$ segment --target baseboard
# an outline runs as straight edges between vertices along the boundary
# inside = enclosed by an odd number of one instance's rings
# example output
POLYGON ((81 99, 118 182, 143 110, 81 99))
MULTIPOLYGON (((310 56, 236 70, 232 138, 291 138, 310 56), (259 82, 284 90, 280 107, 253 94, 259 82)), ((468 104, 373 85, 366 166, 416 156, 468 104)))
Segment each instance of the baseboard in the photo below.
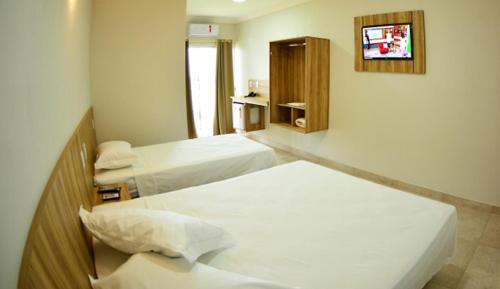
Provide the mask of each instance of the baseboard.
POLYGON ((305 160, 355 176, 367 180, 383 185, 411 193, 456 206, 467 207, 476 210, 489 213, 500 214, 500 207, 486 204, 458 197, 445 193, 393 179, 347 165, 328 159, 285 145, 273 141, 268 138, 257 136, 253 134, 247 134, 246 137, 258 142, 265 144, 276 149, 285 151, 305 160))

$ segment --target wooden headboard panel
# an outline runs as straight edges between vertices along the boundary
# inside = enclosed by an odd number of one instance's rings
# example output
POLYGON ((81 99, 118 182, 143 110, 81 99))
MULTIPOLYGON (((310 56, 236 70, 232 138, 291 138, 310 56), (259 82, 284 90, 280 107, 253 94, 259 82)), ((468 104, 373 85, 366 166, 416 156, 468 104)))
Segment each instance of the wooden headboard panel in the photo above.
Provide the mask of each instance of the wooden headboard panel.
POLYGON ((91 240, 85 232, 78 215, 79 206, 91 209, 91 195, 93 180, 96 143, 96 136, 93 124, 93 116, 92 109, 89 109, 66 146, 53 171, 39 203, 30 229, 23 256, 18 285, 18 289, 91 289, 87 275, 95 275, 91 240))

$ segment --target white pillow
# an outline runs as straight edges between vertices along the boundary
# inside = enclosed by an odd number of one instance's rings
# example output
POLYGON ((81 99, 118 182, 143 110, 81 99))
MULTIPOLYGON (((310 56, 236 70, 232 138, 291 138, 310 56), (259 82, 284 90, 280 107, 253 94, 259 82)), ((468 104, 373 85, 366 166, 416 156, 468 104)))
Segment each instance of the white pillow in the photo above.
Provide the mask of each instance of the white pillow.
POLYGON ((95 169, 117 169, 127 167, 138 161, 138 156, 132 151, 130 143, 123 141, 108 141, 100 144, 97 149, 98 156, 95 165, 95 169))
POLYGON ((143 209, 109 209, 91 213, 80 207, 80 216, 84 224, 95 237, 113 248, 129 254, 154 251, 169 257, 185 257, 191 264, 201 255, 215 250, 229 247, 234 245, 234 241, 223 229, 195 218, 166 211, 143 209))
POLYGON ((216 269, 212 267, 199 263, 191 265, 180 259, 170 259, 163 256, 152 253, 144 253, 132 256, 129 260, 110 275, 100 280, 95 280, 91 278, 91 282, 94 289, 113 289, 117 288, 124 289, 234 289, 238 288, 243 289, 289 289, 293 288, 249 277, 216 269))

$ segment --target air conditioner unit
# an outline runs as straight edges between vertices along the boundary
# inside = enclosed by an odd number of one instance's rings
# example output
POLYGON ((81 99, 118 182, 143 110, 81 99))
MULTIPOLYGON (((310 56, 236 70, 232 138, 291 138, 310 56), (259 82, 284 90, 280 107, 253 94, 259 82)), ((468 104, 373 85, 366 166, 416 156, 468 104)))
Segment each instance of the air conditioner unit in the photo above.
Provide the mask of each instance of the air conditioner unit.
POLYGON ((219 36, 219 25, 213 24, 190 24, 189 27, 189 37, 215 37, 219 36))

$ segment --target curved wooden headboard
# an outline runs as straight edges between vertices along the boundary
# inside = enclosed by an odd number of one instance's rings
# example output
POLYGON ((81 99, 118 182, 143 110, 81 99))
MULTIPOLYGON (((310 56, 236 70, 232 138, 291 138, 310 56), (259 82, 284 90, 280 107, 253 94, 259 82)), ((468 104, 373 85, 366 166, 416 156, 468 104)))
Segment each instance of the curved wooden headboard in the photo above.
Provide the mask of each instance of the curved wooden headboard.
POLYGON ((93 124, 93 116, 92 109, 89 109, 66 146, 53 171, 39 203, 30 229, 23 256, 18 285, 18 289, 91 289, 87 275, 95 275, 91 240, 80 223, 78 212, 80 205, 90 210, 93 181, 96 141, 96 136, 93 124))

